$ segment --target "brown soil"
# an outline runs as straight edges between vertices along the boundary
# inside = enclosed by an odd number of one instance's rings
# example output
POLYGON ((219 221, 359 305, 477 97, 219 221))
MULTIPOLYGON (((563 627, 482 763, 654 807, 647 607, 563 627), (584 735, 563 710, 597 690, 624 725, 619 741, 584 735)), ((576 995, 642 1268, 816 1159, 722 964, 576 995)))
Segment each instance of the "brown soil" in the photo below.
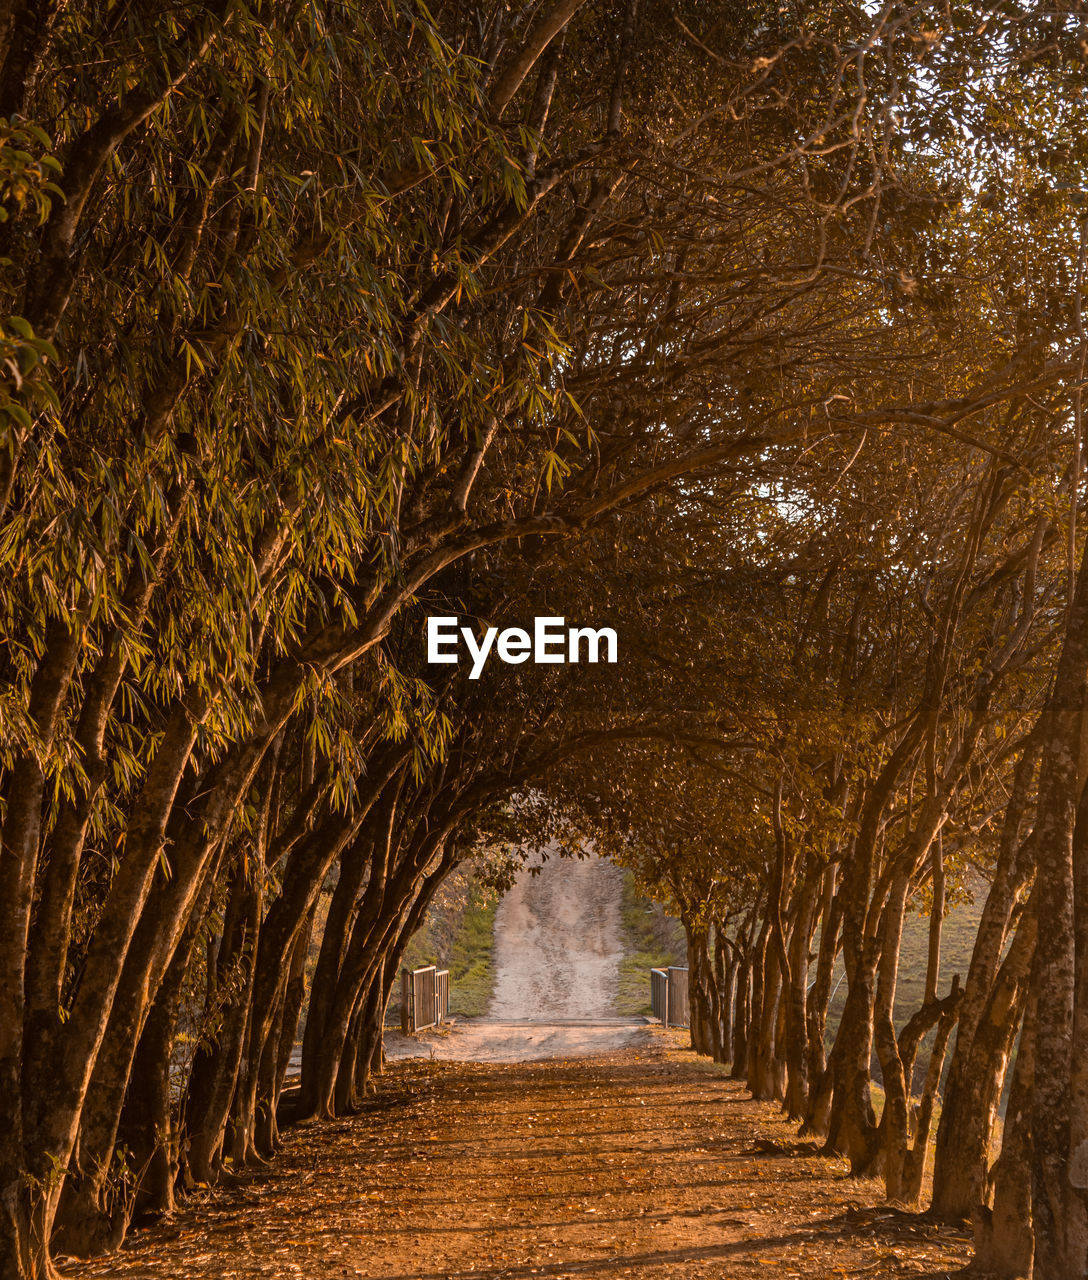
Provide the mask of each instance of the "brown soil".
POLYGON ((515 1064, 406 1061, 391 1065, 365 1112, 354 1119, 292 1129, 273 1168, 190 1200, 172 1223, 133 1234, 119 1255, 63 1269, 68 1277, 204 1278, 306 1277, 310 1280, 515 1280, 596 1277, 709 1277, 732 1280, 791 1275, 812 1280, 949 1276, 968 1256, 966 1236, 881 1207, 879 1186, 849 1179, 841 1162, 788 1152, 795 1130, 770 1106, 753 1102, 719 1070, 682 1048, 683 1034, 654 1031, 647 1044, 592 1058, 515 1064))
POLYGON ((438 1026, 405 1036, 394 1030, 386 1030, 385 1048, 387 1059, 420 1058, 468 1062, 520 1062, 559 1058, 578 1058, 628 1047, 644 1047, 652 1042, 653 1032, 644 1019, 615 1019, 608 1021, 557 1023, 533 1021, 517 1022, 452 1018, 438 1026))

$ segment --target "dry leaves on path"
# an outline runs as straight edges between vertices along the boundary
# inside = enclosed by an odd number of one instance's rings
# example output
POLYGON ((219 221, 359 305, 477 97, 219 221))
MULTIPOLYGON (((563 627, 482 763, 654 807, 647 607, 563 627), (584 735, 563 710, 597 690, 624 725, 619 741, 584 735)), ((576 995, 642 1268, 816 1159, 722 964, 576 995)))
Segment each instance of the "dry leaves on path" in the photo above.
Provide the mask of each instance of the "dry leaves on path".
POLYGON ((306 1276, 308 1280, 494 1280, 698 1277, 744 1280, 754 1277, 840 1278, 944 1277, 963 1265, 968 1253, 966 1236, 881 1207, 878 1186, 848 1179, 844 1164, 811 1154, 785 1156, 778 1150, 795 1136, 774 1108, 748 1100, 743 1089, 676 1048, 676 1038, 658 1032, 652 1047, 585 1059, 515 1064, 400 1062, 389 1070, 364 1112, 352 1119, 293 1129, 272 1169, 189 1201, 173 1223, 133 1234, 119 1255, 63 1269, 71 1280, 112 1277, 148 1280, 306 1276))

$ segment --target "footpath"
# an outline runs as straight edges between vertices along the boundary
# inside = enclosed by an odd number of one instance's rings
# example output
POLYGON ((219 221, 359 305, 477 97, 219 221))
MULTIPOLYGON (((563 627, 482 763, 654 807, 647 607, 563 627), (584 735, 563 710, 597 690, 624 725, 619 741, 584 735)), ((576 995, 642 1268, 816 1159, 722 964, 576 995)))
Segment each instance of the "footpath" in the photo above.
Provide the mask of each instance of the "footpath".
POLYGON ((849 1179, 843 1163, 791 1152, 794 1127, 685 1048, 683 1033, 654 1030, 637 1046, 582 1059, 476 1064, 413 1059, 391 1064, 363 1113, 351 1119, 295 1128, 272 1167, 191 1199, 173 1223, 133 1234, 119 1255, 63 1269, 68 1278, 125 1277, 149 1280, 305 1277, 309 1280, 495 1280, 698 1277, 732 1280, 791 1276, 814 1280, 950 1277, 970 1254, 965 1233, 929 1225, 881 1205, 878 1185, 849 1179))
POLYGON ((130 1234, 122 1253, 62 1270, 72 1280, 288 1280, 530 1280, 705 1278, 709 1280, 947 1278, 963 1265, 969 1252, 966 1234, 934 1227, 882 1206, 879 1185, 848 1179, 845 1164, 795 1150, 795 1129, 771 1106, 753 1102, 722 1070, 686 1049, 687 1035, 612 1016, 621 950, 621 872, 601 859, 553 860, 521 875, 498 909, 495 933, 495 991, 488 1020, 462 1020, 412 1037, 386 1036, 390 1064, 362 1113, 350 1119, 287 1129, 284 1150, 267 1170, 244 1170, 235 1182, 188 1198, 174 1222, 130 1234))

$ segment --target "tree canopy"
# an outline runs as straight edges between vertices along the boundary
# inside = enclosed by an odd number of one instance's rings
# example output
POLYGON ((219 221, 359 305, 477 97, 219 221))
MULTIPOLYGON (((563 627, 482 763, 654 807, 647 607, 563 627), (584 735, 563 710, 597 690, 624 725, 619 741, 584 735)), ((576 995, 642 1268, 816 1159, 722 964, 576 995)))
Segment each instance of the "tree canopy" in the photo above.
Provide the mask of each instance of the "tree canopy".
POLYGON ((685 921, 696 1041, 905 1204, 918 1205, 940 1077, 950 1056, 936 1145, 934 1212, 979 1220, 979 1265, 1056 1280, 1088 1268, 1085 1100, 1084 699, 1088 660, 1083 458, 1086 25, 1081 6, 570 0, 508 5, 412 0, 0 3, 0 979, 0 1270, 48 1276, 51 1252, 86 1253, 119 1244, 135 1212, 168 1213, 176 1195, 276 1149, 279 1095, 301 1025, 303 1115, 350 1110, 381 1061, 381 1020, 401 955, 445 878, 488 842, 537 842, 550 827, 613 852, 685 921), (489 667, 482 679, 425 662, 424 619, 438 613, 478 626, 554 615, 619 630, 621 661, 589 667, 489 667), (941 920, 950 897, 980 875, 988 887, 969 973, 941 972, 941 920), (931 945, 924 1004, 897 1022, 896 975, 905 913, 928 911, 931 945), (836 963, 849 989, 835 1036, 826 1024, 836 963), (1008 1074, 1012 1100, 996 1165, 989 1151, 1008 1074), (871 1097, 875 1061, 887 1099, 878 1119, 871 1097))

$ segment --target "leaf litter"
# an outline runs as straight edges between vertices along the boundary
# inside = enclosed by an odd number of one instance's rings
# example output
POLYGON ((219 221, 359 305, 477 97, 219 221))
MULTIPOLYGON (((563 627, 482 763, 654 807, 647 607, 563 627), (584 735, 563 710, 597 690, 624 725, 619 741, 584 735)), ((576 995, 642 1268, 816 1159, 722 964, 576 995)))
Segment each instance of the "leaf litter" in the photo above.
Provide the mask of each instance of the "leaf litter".
POLYGON ((883 1206, 878 1182, 850 1179, 845 1163, 795 1146, 795 1129, 774 1106, 752 1101, 742 1086, 680 1046, 679 1034, 655 1032, 650 1045, 587 1058, 515 1063, 472 1063, 407 1060, 391 1065, 357 1117, 288 1129, 284 1147, 272 1164, 187 1199, 172 1221, 133 1232, 118 1254, 61 1267, 67 1280, 115 1277, 130 1280, 249 1280, 303 1276, 310 1280, 580 1280, 584 1277, 748 1279, 779 1276, 817 1280, 951 1277, 970 1255, 968 1235, 883 1206))

